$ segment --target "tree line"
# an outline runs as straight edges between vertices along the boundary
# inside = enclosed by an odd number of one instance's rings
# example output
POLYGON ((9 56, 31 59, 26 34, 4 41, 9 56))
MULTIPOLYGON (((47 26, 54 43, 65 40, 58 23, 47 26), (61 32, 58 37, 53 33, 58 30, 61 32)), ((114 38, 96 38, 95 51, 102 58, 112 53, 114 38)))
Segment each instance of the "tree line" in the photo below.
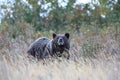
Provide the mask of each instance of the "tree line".
POLYGON ((11 4, 9 0, 7 2, 7 4, 3 4, 1 5, 1 9, 4 9, 4 18, 2 18, 1 24, 3 25, 10 26, 14 27, 13 26, 17 27, 17 23, 23 21, 31 25, 36 31, 53 30, 57 31, 61 29, 65 29, 70 28, 76 30, 79 34, 80 30, 82 24, 83 25, 86 27, 95 26, 93 27, 99 28, 108 27, 113 24, 118 24, 115 26, 119 26, 120 20, 120 0, 102 0, 94 1, 96 0, 91 0, 91 2, 84 4, 77 4, 75 5, 76 0, 68 0, 68 2, 64 1, 66 0, 60 0, 65 3, 67 4, 65 6, 59 5, 61 4, 57 1, 59 0, 26 0, 25 2, 21 0, 16 0, 13 2, 11 4))

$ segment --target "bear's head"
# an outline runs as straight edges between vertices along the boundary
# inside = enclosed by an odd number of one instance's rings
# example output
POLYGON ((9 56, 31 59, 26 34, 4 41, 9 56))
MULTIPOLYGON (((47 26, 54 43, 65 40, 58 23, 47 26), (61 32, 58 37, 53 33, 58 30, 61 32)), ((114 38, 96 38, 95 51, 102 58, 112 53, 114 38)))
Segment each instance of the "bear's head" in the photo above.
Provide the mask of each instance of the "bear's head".
POLYGON ((65 50, 66 52, 69 51, 70 46, 69 35, 70 37, 69 33, 61 34, 59 34, 53 33, 53 41, 52 39, 53 43, 53 50, 55 53, 59 52, 60 54, 64 52, 65 50))

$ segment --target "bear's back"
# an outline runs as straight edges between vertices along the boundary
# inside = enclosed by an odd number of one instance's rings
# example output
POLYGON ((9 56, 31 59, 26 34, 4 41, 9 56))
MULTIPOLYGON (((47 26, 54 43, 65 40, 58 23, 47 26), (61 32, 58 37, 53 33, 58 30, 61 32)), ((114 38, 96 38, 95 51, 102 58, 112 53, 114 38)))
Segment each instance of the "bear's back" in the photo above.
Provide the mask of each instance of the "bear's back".
POLYGON ((44 49, 49 42, 51 40, 45 37, 40 37, 42 38, 39 38, 33 42, 30 46, 28 50, 28 53, 34 56, 35 58, 35 54, 38 53, 40 56, 44 51, 44 49))

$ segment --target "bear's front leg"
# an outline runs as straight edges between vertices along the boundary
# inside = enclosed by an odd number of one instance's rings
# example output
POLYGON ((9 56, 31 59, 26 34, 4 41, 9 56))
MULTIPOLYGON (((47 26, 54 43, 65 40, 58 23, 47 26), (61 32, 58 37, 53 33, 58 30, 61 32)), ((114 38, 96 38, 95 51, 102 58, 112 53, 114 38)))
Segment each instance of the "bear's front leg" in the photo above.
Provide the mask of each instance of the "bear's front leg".
POLYGON ((69 59, 70 58, 70 54, 68 49, 65 49, 64 56, 65 58, 69 59))

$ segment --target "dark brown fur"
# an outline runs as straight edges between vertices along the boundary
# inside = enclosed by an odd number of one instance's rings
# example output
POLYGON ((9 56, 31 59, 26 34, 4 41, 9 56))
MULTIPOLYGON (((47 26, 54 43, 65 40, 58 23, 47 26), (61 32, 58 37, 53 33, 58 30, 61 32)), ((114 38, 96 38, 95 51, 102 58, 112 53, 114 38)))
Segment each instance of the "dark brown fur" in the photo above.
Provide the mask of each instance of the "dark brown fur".
POLYGON ((53 33, 53 40, 51 40, 47 38, 43 37, 38 39, 30 45, 28 52, 29 54, 35 57, 37 57, 37 59, 41 59, 45 58, 50 55, 51 56, 57 56, 61 57, 63 52, 67 52, 68 56, 66 57, 69 58, 70 57, 69 53, 70 45, 69 37, 69 33, 63 34, 65 35, 61 34, 57 35, 58 34, 53 33))

